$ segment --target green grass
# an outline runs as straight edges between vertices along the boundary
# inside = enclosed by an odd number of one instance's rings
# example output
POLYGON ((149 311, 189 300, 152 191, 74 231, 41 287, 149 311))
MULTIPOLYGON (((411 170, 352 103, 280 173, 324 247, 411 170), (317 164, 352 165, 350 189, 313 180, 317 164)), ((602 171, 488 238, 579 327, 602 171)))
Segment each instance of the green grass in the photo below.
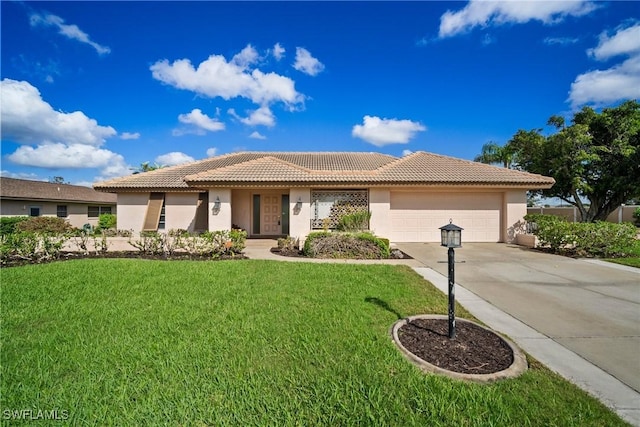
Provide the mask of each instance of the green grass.
POLYGON ((1 270, 2 307, 0 405, 2 411, 23 409, 68 411, 68 423, 75 425, 253 425, 348 426, 611 426, 626 425, 602 404, 531 359, 531 369, 519 378, 488 385, 470 384, 420 372, 401 355, 390 339, 389 328, 400 317, 421 313, 446 313, 447 298, 407 267, 384 265, 323 264, 274 262, 253 260, 208 262, 105 259, 79 260, 1 270))
POLYGON ((636 240, 634 245, 629 250, 631 256, 623 258, 617 258, 605 259, 607 261, 619 264, 633 267, 640 268, 640 240, 636 240))

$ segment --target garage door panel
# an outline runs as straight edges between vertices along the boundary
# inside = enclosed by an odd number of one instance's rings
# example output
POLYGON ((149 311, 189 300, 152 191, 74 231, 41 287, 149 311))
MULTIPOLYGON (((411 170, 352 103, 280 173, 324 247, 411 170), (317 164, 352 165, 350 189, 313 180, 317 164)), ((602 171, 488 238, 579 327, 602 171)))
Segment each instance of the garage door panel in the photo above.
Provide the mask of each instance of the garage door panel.
POLYGON ((392 224, 391 240, 398 242, 440 242, 440 227, 448 223, 451 218, 456 225, 463 227, 463 242, 496 242, 500 240, 500 225, 502 198, 501 193, 484 193, 480 194, 470 193, 445 194, 433 193, 411 193, 391 192, 391 210, 390 217, 392 224))

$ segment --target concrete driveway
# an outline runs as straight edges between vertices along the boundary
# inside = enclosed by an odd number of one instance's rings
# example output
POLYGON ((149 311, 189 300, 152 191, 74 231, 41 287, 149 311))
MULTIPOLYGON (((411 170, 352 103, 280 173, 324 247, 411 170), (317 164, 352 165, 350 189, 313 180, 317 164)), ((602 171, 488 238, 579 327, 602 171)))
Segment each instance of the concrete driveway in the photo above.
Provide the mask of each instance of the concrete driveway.
MULTIPOLYGON (((640 392, 640 270, 629 267, 618 267, 602 262, 573 259, 544 253, 509 244, 469 243, 456 250, 455 281, 481 298, 582 357, 635 390, 640 392)), ((398 243, 397 247, 425 266, 447 276, 447 250, 436 243, 398 243)))

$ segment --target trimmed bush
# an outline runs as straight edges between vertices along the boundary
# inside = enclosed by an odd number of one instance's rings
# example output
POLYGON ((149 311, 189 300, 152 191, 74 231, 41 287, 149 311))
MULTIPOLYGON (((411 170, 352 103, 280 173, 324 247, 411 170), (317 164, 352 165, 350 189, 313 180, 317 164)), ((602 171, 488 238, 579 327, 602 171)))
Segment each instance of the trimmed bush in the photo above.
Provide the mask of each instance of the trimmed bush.
POLYGON ((28 220, 31 217, 25 216, 18 216, 14 217, 0 217, 0 235, 7 235, 16 232, 16 226, 21 222, 28 220))
POLYGON ((304 245, 304 254, 309 257, 322 258, 355 259, 372 259, 389 258, 390 254, 389 240, 377 237, 370 233, 364 232, 357 233, 337 232, 322 232, 313 232, 308 235, 304 245))
POLYGON ((18 223, 16 226, 17 231, 31 232, 53 234, 65 234, 75 230, 65 219, 56 217, 38 216, 40 217, 30 217, 26 220, 18 223))

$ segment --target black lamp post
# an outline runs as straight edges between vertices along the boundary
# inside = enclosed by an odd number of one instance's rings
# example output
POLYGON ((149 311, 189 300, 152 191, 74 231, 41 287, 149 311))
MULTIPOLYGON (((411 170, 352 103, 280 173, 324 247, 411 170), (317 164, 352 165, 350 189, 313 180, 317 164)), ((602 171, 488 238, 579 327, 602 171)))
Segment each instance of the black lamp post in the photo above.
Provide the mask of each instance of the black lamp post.
POLYGON ((454 268, 455 260, 454 248, 461 247, 461 232, 463 228, 455 226, 450 219, 450 223, 440 228, 441 232, 441 246, 448 247, 448 304, 449 338, 451 339, 455 338, 455 292, 454 288, 455 276, 454 268))

